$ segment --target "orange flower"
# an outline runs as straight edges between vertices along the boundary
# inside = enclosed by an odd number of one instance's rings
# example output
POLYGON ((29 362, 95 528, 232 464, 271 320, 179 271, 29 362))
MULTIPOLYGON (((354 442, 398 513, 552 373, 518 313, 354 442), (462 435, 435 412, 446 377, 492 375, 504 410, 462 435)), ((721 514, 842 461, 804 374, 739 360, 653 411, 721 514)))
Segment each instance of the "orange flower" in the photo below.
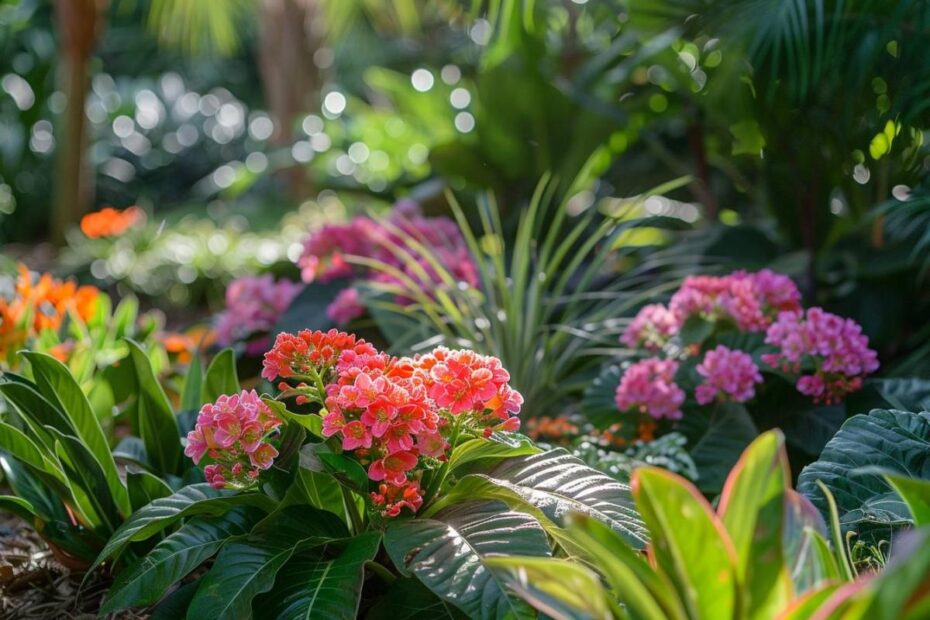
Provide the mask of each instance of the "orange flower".
POLYGON ((186 333, 176 332, 163 332, 157 336, 159 340, 165 348, 166 352, 184 365, 190 362, 195 351, 209 348, 216 340, 215 333, 207 326, 196 326, 189 329, 186 333))
POLYGON ((111 207, 106 207, 98 211, 84 216, 80 223, 81 231, 89 238, 95 238, 119 236, 136 224, 144 221, 144 212, 138 206, 133 206, 121 211, 111 207))
POLYGON ((44 329, 58 330, 68 312, 72 312, 83 321, 89 320, 96 311, 99 290, 92 286, 79 286, 72 281, 62 281, 54 278, 49 274, 42 274, 35 283, 26 265, 21 264, 12 299, 0 299, 0 354, 4 354, 14 347, 23 345, 31 337, 35 336, 44 329))

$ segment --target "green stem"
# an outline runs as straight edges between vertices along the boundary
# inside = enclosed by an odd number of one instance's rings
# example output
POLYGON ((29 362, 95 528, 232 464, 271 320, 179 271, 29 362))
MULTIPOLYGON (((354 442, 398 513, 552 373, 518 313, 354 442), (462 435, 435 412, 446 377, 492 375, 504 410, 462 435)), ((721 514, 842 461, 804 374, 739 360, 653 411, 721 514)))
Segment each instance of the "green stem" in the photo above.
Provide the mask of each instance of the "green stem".
MULTIPOLYGON (((440 468, 431 482, 427 491, 426 495, 431 501, 441 488, 450 470, 450 464, 447 460, 440 468)), ((462 416, 456 416, 453 424, 453 428, 450 440, 450 452, 455 447, 461 430, 462 416)))
POLYGON ((363 532, 365 528, 364 523, 354 499, 352 492, 344 487, 340 486, 341 491, 343 496, 344 504, 350 520, 352 524, 354 533, 359 534, 363 532))

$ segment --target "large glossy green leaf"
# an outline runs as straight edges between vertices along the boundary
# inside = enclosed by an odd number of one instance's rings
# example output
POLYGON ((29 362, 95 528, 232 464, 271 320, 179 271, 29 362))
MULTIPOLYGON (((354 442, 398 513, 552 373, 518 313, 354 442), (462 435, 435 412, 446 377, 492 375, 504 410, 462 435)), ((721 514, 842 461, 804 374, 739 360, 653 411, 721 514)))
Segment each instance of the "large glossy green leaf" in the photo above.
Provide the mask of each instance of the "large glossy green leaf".
POLYGON ((58 474, 60 473, 59 466, 48 457, 52 456, 45 452, 26 435, 18 429, 8 424, 0 422, 0 447, 24 463, 41 471, 58 474))
POLYGON ((926 456, 930 451, 930 413, 914 413, 892 410, 874 410, 868 415, 858 415, 849 419, 824 449, 819 460, 804 468, 798 479, 798 491, 809 498, 823 514, 827 515, 827 501, 815 482, 821 479, 835 497, 841 523, 844 527, 857 529, 861 537, 868 538, 876 527, 875 535, 887 536, 889 527, 903 526, 911 522, 911 516, 907 507, 884 478, 881 471, 917 479, 930 480, 930 460, 926 456))
MULTIPOLYGON (((106 475, 100 463, 85 444, 77 438, 51 429, 56 437, 56 454, 63 467, 66 476, 78 502, 91 511, 96 517, 96 525, 102 525, 109 532, 115 531, 122 521, 120 510, 108 487, 106 475)), ((125 486, 122 491, 126 493, 125 486)))
POLYGON ((790 471, 782 433, 776 430, 763 433, 745 451, 727 479, 719 504, 718 512, 736 550, 740 581, 744 586, 744 596, 741 601, 747 617, 767 617, 775 615, 792 597, 792 585, 782 546, 786 504, 785 495, 790 486, 790 471))
POLYGON ((562 448, 539 454, 505 460, 497 465, 486 474, 474 474, 461 479, 460 485, 470 478, 474 481, 480 480, 508 490, 528 505, 540 511, 553 523, 560 524, 564 516, 571 512, 586 514, 605 522, 633 546, 639 548, 644 546, 647 539, 645 528, 635 508, 629 486, 593 469, 562 448))
POLYGON ((172 495, 172 489, 161 479, 146 471, 128 466, 126 470, 126 482, 133 511, 138 510, 155 500, 172 495))
POLYGON ((732 618, 738 614, 738 593, 739 583, 738 560, 734 547, 722 523, 701 494, 686 479, 661 469, 646 467, 634 471, 632 486, 637 505, 651 535, 651 550, 659 570, 667 576, 691 618, 732 618))
POLYGON ((236 619, 252 617, 252 602, 256 596, 271 589, 279 571, 296 552, 325 544, 348 535, 344 525, 333 515, 307 506, 289 506, 273 513, 255 527, 251 533, 224 545, 210 571, 203 579, 190 605, 188 618, 236 619))
POLYGON ((340 485, 331 475, 309 470, 301 467, 296 474, 293 481, 287 491, 282 503, 286 505, 295 504, 308 504, 317 508, 341 515, 344 511, 343 495, 340 485))
POLYGON ((138 419, 140 434, 145 446, 147 455, 152 466, 161 474, 177 473, 181 457, 181 447, 179 427, 170 403, 155 374, 148 356, 139 344, 127 339, 138 387, 138 419))
POLYGON ((467 618, 458 608, 439 598, 416 578, 406 578, 402 577, 395 580, 390 586, 387 592, 366 614, 365 620, 463 620, 467 618))
POLYGON ((255 617, 276 620, 281 618, 311 620, 318 618, 337 620, 354 620, 357 616, 365 570, 365 564, 373 559, 380 546, 381 536, 380 532, 368 532, 349 539, 344 544, 336 543, 327 546, 325 555, 318 549, 299 551, 286 563, 276 579, 273 590, 255 600, 255 617))
POLYGON ((491 461, 535 454, 542 451, 528 438, 521 437, 515 446, 480 438, 471 439, 461 443, 454 448, 449 458, 449 468, 455 470, 477 461, 491 461))
MULTIPOLYGON (((109 492, 122 515, 127 515, 131 512, 127 491, 120 478, 106 438, 87 398, 66 367, 53 357, 44 354, 32 352, 22 352, 23 356, 30 364, 40 393, 65 414, 73 427, 75 435, 87 448, 102 469, 109 492)), ((70 431, 58 429, 62 434, 71 435, 70 431)))
POLYGON ((29 426, 35 432, 37 437, 46 440, 50 446, 53 440, 44 427, 48 426, 58 429, 61 433, 76 435, 77 433, 68 417, 56 406, 36 391, 35 386, 29 383, 16 381, 0 382, 0 393, 9 402, 30 422, 29 426))
POLYGON ((158 499, 137 511, 114 533, 89 570, 89 574, 104 561, 121 553, 129 543, 144 540, 170 526, 185 517, 200 515, 219 515, 236 506, 254 506, 267 511, 274 509, 274 502, 261 493, 243 493, 230 490, 218 490, 205 483, 185 486, 170 496, 158 499))
POLYGON ((203 403, 214 402, 221 395, 232 395, 241 391, 236 369, 235 353, 230 347, 219 352, 209 364, 203 379, 201 399, 203 403))
POLYGON ((415 575, 439 597, 459 607, 471 618, 479 619, 531 617, 531 612, 523 602, 508 594, 500 578, 492 573, 485 564, 485 558, 504 555, 549 556, 549 545, 544 531, 536 520, 524 513, 510 511, 504 503, 491 501, 478 501, 458 504, 430 518, 420 518, 389 523, 385 531, 384 546, 394 563, 402 573, 415 575))
POLYGON ((127 607, 148 605, 160 599, 172 584, 178 581, 216 553, 228 539, 247 533, 263 513, 253 508, 235 508, 218 517, 193 519, 160 542, 136 564, 120 573, 108 592, 106 600, 100 611, 105 614, 114 612, 127 607))
POLYGON ((186 411, 199 410, 203 404, 202 397, 204 379, 202 366, 199 353, 195 353, 192 358, 187 370, 180 402, 180 411, 186 411))
POLYGON ((558 620, 609 620, 612 616, 610 595, 603 588, 596 574, 581 564, 563 559, 523 557, 500 557, 488 559, 487 564, 510 588, 537 609, 558 620))
POLYGON ((892 474, 885 474, 884 476, 908 507, 915 526, 930 526, 930 480, 919 480, 892 474))

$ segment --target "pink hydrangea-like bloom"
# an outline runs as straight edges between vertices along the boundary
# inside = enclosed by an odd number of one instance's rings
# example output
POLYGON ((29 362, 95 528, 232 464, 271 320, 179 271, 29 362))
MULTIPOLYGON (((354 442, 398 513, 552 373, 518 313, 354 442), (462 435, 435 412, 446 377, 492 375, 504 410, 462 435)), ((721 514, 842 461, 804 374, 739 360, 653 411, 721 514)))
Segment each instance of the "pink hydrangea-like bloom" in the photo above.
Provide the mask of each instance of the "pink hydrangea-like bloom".
POLYGON ((786 276, 766 270, 755 273, 738 271, 722 277, 714 276, 692 276, 687 278, 672 298, 668 307, 681 325, 689 316, 696 315, 711 321, 730 319, 743 331, 764 331, 782 311, 800 311, 800 294, 793 282, 786 276))
POLYGON ((829 313, 818 307, 813 307, 804 312, 783 312, 766 332, 766 343, 778 347, 778 352, 764 355, 765 362, 786 372, 801 374, 796 384, 798 391, 811 397, 818 403, 839 403, 847 394, 861 389, 863 377, 876 371, 879 365, 876 352, 868 347, 868 339, 855 321, 829 313), (805 362, 809 362, 813 367, 812 375, 806 373, 805 362))
POLYGON ((707 352, 701 364, 697 365, 697 371, 705 380, 695 389, 695 396, 698 403, 704 405, 714 401, 725 402, 745 402, 755 397, 755 385, 762 382, 762 376, 749 354, 720 345, 707 352))
POLYGON ((262 402, 256 391, 252 390, 237 394, 220 396, 215 403, 204 404, 198 415, 195 428, 188 434, 185 454, 198 464, 206 454, 213 462, 205 467, 204 473, 208 482, 216 488, 242 488, 251 485, 259 475, 259 471, 269 469, 278 453, 268 439, 283 422, 262 402))
MULTIPOLYGON (((226 305, 225 309, 218 317, 216 329, 217 342, 222 346, 228 346, 236 342, 244 341, 254 334, 269 331, 304 287, 300 284, 283 279, 276 282, 271 274, 266 274, 261 276, 249 276, 236 279, 227 288, 225 297, 226 305)), ((266 350, 268 343, 267 338, 262 338, 259 345, 252 347, 260 352, 266 350)))
POLYGON ((621 337, 621 342, 631 348, 642 347, 651 351, 660 349, 680 328, 680 323, 675 314, 663 305, 659 304, 651 304, 643 307, 629 325, 621 337))
MULTIPOLYGON (((405 305, 411 303, 410 291, 412 287, 428 293, 438 287, 463 283, 471 287, 478 286, 478 272, 459 228, 452 220, 444 217, 427 218, 421 215, 415 202, 407 200, 396 204, 391 214, 381 221, 359 216, 345 224, 324 226, 305 240, 302 254, 297 262, 304 282, 327 281, 341 277, 355 277, 393 286, 396 291, 396 302, 405 305), (373 259, 396 270, 393 274, 354 266, 347 261, 348 255, 373 259), (445 282, 436 268, 438 263, 454 282, 445 282)), ((326 313, 340 325, 360 314, 362 309, 355 294, 347 293, 334 300, 326 313)))
POLYGON ((306 377, 315 372, 321 376, 334 367, 344 352, 350 351, 355 355, 373 355, 377 353, 375 348, 367 342, 352 335, 332 329, 326 332, 303 330, 297 334, 283 333, 278 334, 273 347, 265 355, 263 365, 262 377, 272 381, 278 377, 286 379, 293 376, 306 377))
POLYGON ((685 392, 674 382, 674 376, 678 369, 678 363, 673 360, 664 360, 656 358, 649 358, 631 365, 625 372, 617 388, 615 398, 618 409, 623 412, 634 411, 645 413, 657 419, 665 418, 676 420, 682 417, 681 405, 685 402, 685 392))
POLYGON ((336 297, 329 305, 326 310, 327 317, 335 324, 341 327, 346 325, 354 319, 362 316, 365 312, 365 306, 361 303, 358 290, 354 287, 347 287, 338 293, 336 297))

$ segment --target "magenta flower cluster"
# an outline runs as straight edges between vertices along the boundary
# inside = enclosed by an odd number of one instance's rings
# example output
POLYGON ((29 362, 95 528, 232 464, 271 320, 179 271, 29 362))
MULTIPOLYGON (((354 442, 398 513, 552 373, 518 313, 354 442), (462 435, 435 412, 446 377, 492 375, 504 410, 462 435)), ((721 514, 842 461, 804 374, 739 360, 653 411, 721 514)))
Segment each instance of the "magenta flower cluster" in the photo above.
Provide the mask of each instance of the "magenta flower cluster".
POLYGON ((877 370, 879 365, 876 352, 868 347, 868 340, 857 323, 814 307, 804 312, 782 313, 767 332, 766 343, 778 347, 778 352, 762 355, 765 362, 786 372, 801 374, 796 383, 797 390, 822 403, 838 403, 848 394, 861 388, 863 377, 877 370), (808 359, 814 367, 811 373, 804 363, 808 359))
MULTIPOLYGON (((329 281, 337 278, 350 277, 377 282, 394 291, 397 303, 410 304, 409 290, 416 289, 427 291, 450 284, 463 283, 471 287, 478 286, 478 273, 458 226, 447 217, 422 217, 415 202, 404 201, 397 204, 389 216, 381 220, 358 216, 344 224, 323 226, 305 240, 302 254, 297 261, 304 282, 329 281), (366 258, 381 265, 382 269, 360 267, 349 262, 351 256, 366 258), (437 264, 451 276, 452 283, 444 281, 437 264)), ((357 290, 350 292, 343 291, 328 308, 327 316, 341 326, 365 312, 357 290)))
POLYGON ((704 359, 697 367, 697 373, 705 379, 695 390, 695 399, 699 404, 704 405, 717 401, 745 402, 755 397, 755 385, 763 382, 761 374, 749 354, 720 345, 706 353, 704 359))
POLYGON ((656 419, 665 418, 675 420, 682 418, 681 407, 685 400, 685 392, 675 383, 674 378, 679 366, 678 362, 668 359, 649 358, 633 364, 626 370, 617 388, 615 398, 619 411, 635 411, 647 414, 656 419))
POLYGON ((205 404, 199 412, 194 430, 188 434, 185 454, 198 464, 205 455, 213 462, 204 468, 205 479, 215 488, 243 488, 252 484, 258 477, 260 470, 269 469, 278 453, 268 439, 282 423, 253 389, 236 394, 220 396, 215 403, 205 404))
POLYGON ((675 334, 679 331, 686 320, 692 316, 697 316, 710 321, 724 321, 734 323, 738 330, 751 332, 764 331, 775 320, 781 311, 800 311, 800 294, 794 283, 786 276, 767 270, 753 273, 738 271, 725 276, 693 276, 686 278, 679 290, 673 295, 667 308, 658 304, 646 306, 636 316, 622 336, 621 341, 631 348, 643 347, 649 350, 658 350, 675 334))
POLYGON ((260 354, 270 346, 270 338, 265 334, 256 339, 249 340, 251 336, 265 332, 271 329, 303 288, 302 284, 285 279, 276 282, 270 273, 260 276, 248 276, 239 278, 233 281, 226 290, 225 309, 218 317, 216 327, 217 343, 222 346, 228 346, 238 342, 246 341, 247 351, 251 354, 260 354))
POLYGON ((676 383, 680 359, 702 356, 694 371, 701 379, 694 392, 694 399, 700 406, 716 402, 746 402, 755 397, 756 387, 764 382, 760 370, 750 353, 720 345, 708 350, 703 349, 700 342, 677 347, 676 338, 687 320, 695 315, 713 324, 714 332, 765 332, 765 344, 776 348, 776 352, 761 354, 761 360, 772 367, 794 375, 798 391, 813 398, 816 403, 838 403, 848 394, 861 388, 864 377, 878 369, 877 353, 868 347, 868 340, 856 322, 826 312, 820 308, 801 309, 799 290, 787 276, 765 270, 755 273, 738 271, 726 276, 696 276, 687 278, 667 306, 656 304, 644 306, 621 335, 621 342, 632 348, 662 354, 630 365, 616 389, 616 403, 619 410, 645 413, 654 418, 679 419, 686 394, 676 383))

